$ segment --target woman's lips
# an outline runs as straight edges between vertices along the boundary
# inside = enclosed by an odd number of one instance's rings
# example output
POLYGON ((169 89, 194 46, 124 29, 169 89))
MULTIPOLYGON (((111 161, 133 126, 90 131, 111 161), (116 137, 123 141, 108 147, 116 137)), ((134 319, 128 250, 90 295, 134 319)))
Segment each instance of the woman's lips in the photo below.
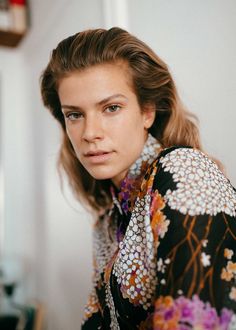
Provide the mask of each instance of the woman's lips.
POLYGON ((90 160, 88 161, 94 164, 104 163, 106 161, 110 159, 112 152, 100 151, 96 151, 98 152, 89 152, 86 154, 85 155, 86 159, 90 160))

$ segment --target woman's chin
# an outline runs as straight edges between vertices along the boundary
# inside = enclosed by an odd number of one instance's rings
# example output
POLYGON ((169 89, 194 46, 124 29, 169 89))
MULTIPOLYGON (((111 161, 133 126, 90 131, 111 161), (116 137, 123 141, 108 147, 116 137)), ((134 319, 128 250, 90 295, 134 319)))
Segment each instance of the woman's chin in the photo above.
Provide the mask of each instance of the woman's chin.
POLYGON ((88 171, 89 173, 94 179, 99 180, 107 180, 112 178, 112 175, 108 175, 110 174, 108 173, 93 171, 88 171))

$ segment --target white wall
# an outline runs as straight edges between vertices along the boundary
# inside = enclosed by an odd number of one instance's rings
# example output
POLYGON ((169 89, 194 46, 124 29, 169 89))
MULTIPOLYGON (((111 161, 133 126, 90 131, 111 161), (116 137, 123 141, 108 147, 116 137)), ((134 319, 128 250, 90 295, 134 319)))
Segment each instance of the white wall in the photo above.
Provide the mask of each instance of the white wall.
POLYGON ((47 310, 47 330, 70 330, 79 329, 83 306, 90 288, 91 262, 91 219, 75 201, 66 187, 66 199, 62 196, 55 167, 57 152, 61 141, 58 126, 43 107, 40 98, 38 79, 49 58, 49 54, 61 39, 82 29, 101 26, 121 25, 149 43, 169 65, 173 73, 183 99, 189 108, 199 116, 204 143, 208 151, 221 159, 226 166, 232 182, 236 185, 236 157, 234 152, 235 128, 236 78, 235 55, 236 51, 234 33, 236 26, 236 6, 234 0, 203 0, 199 1, 131 0, 72 0, 42 1, 32 0, 30 5, 32 25, 28 34, 18 49, 13 51, 0 49, 1 100, 3 123, 3 155, 5 175, 5 253, 22 257, 29 268, 19 299, 36 297, 45 303, 47 310), (122 10, 127 10, 126 15, 119 14, 122 10))
MULTIPOLYGON (((4 173, 5 178, 4 183, 4 189, 5 193, 3 214, 5 227, 1 235, 4 239, 3 245, 4 251, 1 251, 5 256, 6 252, 8 256, 20 258, 23 263, 27 263, 31 267, 35 252, 34 238, 31 234, 34 229, 34 223, 33 221, 35 213, 34 209, 36 204, 33 195, 33 182, 34 178, 32 170, 32 143, 29 117, 27 109, 27 95, 25 90, 22 85, 22 80, 27 86, 27 76, 23 70, 24 64, 21 54, 13 51, 1 50, 0 57, 1 93, 0 109, 1 113, 1 150, 4 173)), ((27 286, 20 286, 21 292, 20 291, 21 299, 23 290, 26 297, 33 290, 33 284, 32 277, 28 277, 27 286)))
POLYGON ((61 39, 82 29, 103 26, 103 14, 101 2, 97 0, 77 1, 31 1, 32 27, 18 49, 10 51, 5 49, 0 50, 0 71, 2 83, 3 144, 3 152, 5 179, 5 229, 4 252, 9 256, 15 255, 24 260, 27 265, 28 271, 25 276, 25 285, 20 287, 22 291, 16 296, 20 299, 38 298, 45 304, 47 312, 46 328, 52 330, 73 330, 78 328, 81 321, 83 308, 89 292, 91 281, 91 219, 72 197, 66 188, 66 199, 62 196, 56 171, 56 160, 60 139, 59 129, 56 123, 42 105, 39 89, 39 77, 48 62, 50 52, 61 39))
POLYGON ((36 254, 40 261, 37 265, 38 270, 37 287, 38 297, 46 303, 48 315, 48 328, 52 330, 77 329, 81 321, 82 311, 89 292, 91 280, 91 222, 88 216, 71 197, 67 197, 71 202, 66 201, 61 194, 58 177, 55 169, 57 153, 60 142, 59 129, 55 122, 43 108, 39 93, 38 79, 43 69, 46 65, 51 51, 61 39, 83 29, 101 26, 103 22, 101 1, 94 0, 86 1, 60 1, 50 1, 39 2, 34 1, 32 5, 34 25, 21 48, 27 67, 30 67, 30 95, 31 112, 34 111, 31 117, 31 125, 35 127, 34 137, 35 167, 38 199, 37 234, 36 254))
POLYGON ((130 30, 150 45, 168 64, 176 82, 183 100, 187 107, 199 117, 203 143, 205 150, 222 161, 226 168, 227 173, 232 182, 236 187, 236 155, 235 151, 236 131, 235 125, 236 121, 236 40, 235 36, 236 28, 236 0, 201 0, 197 1, 189 0, 168 1, 164 0, 128 0, 129 18, 129 24, 130 30))

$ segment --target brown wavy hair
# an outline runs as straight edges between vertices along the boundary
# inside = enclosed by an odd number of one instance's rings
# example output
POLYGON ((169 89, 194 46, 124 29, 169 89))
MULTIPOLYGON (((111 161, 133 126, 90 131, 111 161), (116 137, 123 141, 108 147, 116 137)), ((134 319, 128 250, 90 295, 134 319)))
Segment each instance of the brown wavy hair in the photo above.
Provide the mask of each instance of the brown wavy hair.
POLYGON ((118 61, 125 61, 128 65, 134 89, 141 107, 147 104, 155 104, 156 114, 155 120, 149 131, 160 143, 164 148, 175 145, 190 146, 201 149, 201 145, 195 116, 186 110, 179 98, 174 82, 166 64, 158 57, 152 49, 143 42, 123 29, 115 27, 108 30, 102 29, 92 29, 80 32, 61 41, 53 51, 49 62, 41 77, 41 93, 44 104, 60 124, 63 133, 63 137, 58 160, 59 168, 64 170, 68 177, 70 185, 78 199, 84 201, 95 210, 103 210, 110 204, 111 200, 109 189, 110 180, 97 180, 92 177, 81 164, 77 158, 66 132, 65 122, 58 94, 58 87, 61 79, 73 72, 104 63, 114 63, 118 61))

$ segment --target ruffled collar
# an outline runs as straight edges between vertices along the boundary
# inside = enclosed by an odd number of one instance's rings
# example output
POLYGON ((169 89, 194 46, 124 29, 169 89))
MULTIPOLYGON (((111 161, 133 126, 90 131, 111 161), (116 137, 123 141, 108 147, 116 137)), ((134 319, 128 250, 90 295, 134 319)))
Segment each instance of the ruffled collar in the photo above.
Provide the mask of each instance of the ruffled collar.
POLYGON ((126 176, 121 183, 120 190, 115 189, 113 185, 111 188, 111 192, 113 200, 114 205, 116 205, 121 213, 129 214, 127 213, 132 210, 138 193, 140 189, 140 185, 145 174, 150 164, 154 161, 161 150, 161 147, 157 140, 150 134, 148 134, 148 137, 144 145, 144 147, 140 156, 134 163, 130 168, 126 176))

